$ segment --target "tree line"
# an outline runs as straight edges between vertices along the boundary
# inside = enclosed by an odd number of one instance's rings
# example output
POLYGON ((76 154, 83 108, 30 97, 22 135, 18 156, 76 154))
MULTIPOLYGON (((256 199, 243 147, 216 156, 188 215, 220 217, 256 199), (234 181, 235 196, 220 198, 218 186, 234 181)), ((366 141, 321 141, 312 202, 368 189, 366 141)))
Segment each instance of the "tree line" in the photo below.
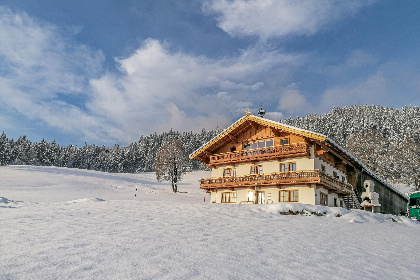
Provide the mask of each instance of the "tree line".
MULTIPOLYGON (((23 136, 16 140, 7 138, 6 134, 3 132, 0 137, 0 165, 26 165, 49 166, 76 168, 119 173, 127 173, 150 172, 155 171, 156 161, 156 156, 159 149, 163 144, 174 141, 179 141, 187 155, 191 153, 220 133, 220 130, 208 130, 203 129, 200 133, 171 131, 159 134, 155 133, 147 136, 143 136, 136 142, 131 143, 129 146, 123 147, 117 144, 112 147, 101 146, 85 144, 82 148, 71 145, 65 146, 60 146, 54 139, 51 143, 44 140, 37 142, 32 142, 23 136)), ((207 168, 204 164, 194 160, 189 160, 190 169, 198 170, 207 168)))
MULTIPOLYGON (((378 106, 357 106, 339 107, 326 114, 284 119, 279 122, 324 134, 342 146, 365 164, 373 171, 390 183, 402 183, 420 186, 420 107, 406 107, 400 109, 378 106)), ((171 131, 159 134, 155 133, 147 136, 143 136, 136 142, 132 143, 128 146, 122 147, 117 144, 112 147, 90 145, 86 144, 82 147, 68 146, 60 146, 55 141, 49 142, 43 140, 38 143, 33 143, 24 136, 16 140, 8 139, 4 131, 0 137, 0 165, 33 165, 52 166, 87 169, 109 172, 123 172, 128 173, 147 172, 156 171, 156 159, 159 148, 165 143, 179 141, 187 155, 191 153, 219 134, 221 130, 208 130, 203 129, 200 133, 171 131)), ((188 165, 190 169, 205 169, 206 165, 194 160, 189 160, 188 165)))

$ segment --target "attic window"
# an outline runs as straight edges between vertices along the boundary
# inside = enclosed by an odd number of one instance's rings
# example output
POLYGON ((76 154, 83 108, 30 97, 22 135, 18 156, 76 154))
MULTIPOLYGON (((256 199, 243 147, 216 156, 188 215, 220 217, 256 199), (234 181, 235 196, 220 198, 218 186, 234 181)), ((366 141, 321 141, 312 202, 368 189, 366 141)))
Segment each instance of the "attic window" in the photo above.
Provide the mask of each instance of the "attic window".
POLYGON ((272 147, 274 143, 273 139, 269 139, 267 140, 263 140, 256 142, 244 143, 243 146, 243 150, 248 150, 257 149, 268 147, 272 147))
POLYGON ((283 138, 285 139, 281 139, 281 145, 289 145, 289 139, 287 138, 283 138))

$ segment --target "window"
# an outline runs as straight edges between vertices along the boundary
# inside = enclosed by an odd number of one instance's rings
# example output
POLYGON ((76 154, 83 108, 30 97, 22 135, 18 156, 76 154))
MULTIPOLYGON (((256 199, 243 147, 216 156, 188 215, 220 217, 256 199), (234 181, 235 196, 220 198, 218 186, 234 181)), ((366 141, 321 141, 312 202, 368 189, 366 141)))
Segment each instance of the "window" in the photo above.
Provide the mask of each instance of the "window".
POLYGON ((296 171, 296 163, 289 163, 289 171, 296 171))
POLYGON ((289 145, 289 139, 287 138, 283 138, 285 139, 281 139, 281 145, 289 145))
POLYGON ((339 178, 339 177, 336 171, 333 171, 333 177, 335 178, 339 178))
POLYGON ((299 200, 298 195, 298 191, 290 191, 289 194, 289 201, 292 202, 298 202, 299 200))
POLYGON ((251 174, 262 174, 262 166, 260 165, 253 165, 255 166, 251 166, 250 173, 251 174))
POLYGON ((298 190, 289 191, 287 190, 281 190, 280 193, 279 198, 280 196, 280 202, 298 202, 299 200, 298 190))
POLYGON ((259 148, 257 149, 268 147, 272 147, 274 143, 273 139, 268 139, 270 140, 262 140, 257 142, 243 143, 243 150, 248 150, 255 149, 259 148))
POLYGON ((226 177, 230 176, 230 169, 224 169, 223 174, 224 177, 226 177))
POLYGON ((226 169, 224 169, 223 172, 223 177, 237 176, 236 175, 236 169, 228 168, 226 169))
POLYGON ((328 206, 328 194, 327 194, 320 192, 320 204, 323 205, 328 206))
POLYGON ((236 151, 236 147, 232 147, 230 148, 231 152, 235 152, 236 151))
POLYGON ((257 204, 265 204, 266 200, 265 202, 265 192, 263 191, 257 191, 257 204))
POLYGON ((296 171, 296 163, 281 163, 280 166, 280 172, 287 172, 296 171))
POLYGON ((283 172, 287 172, 288 170, 288 165, 286 164, 280 164, 280 171, 283 172))
POLYGON ((222 201, 220 202, 225 203, 236 203, 236 192, 223 192, 222 195, 222 201))
POLYGON ((334 207, 337 207, 338 206, 337 202, 337 198, 334 198, 334 207))
POLYGON ((326 172, 326 168, 325 165, 321 165, 321 172, 325 172, 324 173, 326 172))
POLYGON ((248 199, 249 203, 250 201, 254 201, 254 192, 250 191, 248 193, 248 199))

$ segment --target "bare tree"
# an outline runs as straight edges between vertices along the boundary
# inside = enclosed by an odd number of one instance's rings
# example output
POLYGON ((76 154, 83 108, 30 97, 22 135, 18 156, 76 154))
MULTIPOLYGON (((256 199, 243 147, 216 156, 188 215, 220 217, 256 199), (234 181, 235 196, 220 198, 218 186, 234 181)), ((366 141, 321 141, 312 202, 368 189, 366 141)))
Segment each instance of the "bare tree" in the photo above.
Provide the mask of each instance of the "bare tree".
POLYGON ((157 153, 156 160, 156 165, 155 169, 156 173, 156 177, 158 181, 170 181, 172 185, 172 190, 175 194, 177 191, 177 184, 181 179, 183 175, 191 169, 188 157, 180 141, 179 140, 175 140, 162 145, 159 149, 157 153))

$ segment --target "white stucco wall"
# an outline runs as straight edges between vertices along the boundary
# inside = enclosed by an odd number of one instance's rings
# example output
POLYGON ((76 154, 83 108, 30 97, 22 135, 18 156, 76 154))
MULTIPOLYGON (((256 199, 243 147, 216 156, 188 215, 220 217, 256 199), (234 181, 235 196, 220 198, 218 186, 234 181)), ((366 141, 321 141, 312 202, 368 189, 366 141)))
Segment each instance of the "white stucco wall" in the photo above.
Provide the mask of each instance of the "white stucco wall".
MULTIPOLYGON (((256 201, 256 192, 264 192, 264 203, 280 203, 280 190, 288 190, 290 191, 295 190, 299 191, 299 199, 298 203, 310 204, 314 205, 316 200, 315 199, 315 193, 316 189, 314 185, 313 186, 299 185, 294 186, 284 186, 280 189, 276 187, 259 187, 251 189, 252 188, 234 189, 233 193, 236 192, 237 196, 237 203, 247 203, 248 199, 249 192, 252 192, 253 201, 256 201)), ((232 192, 231 190, 219 190, 211 192, 211 202, 221 203, 222 192, 232 192)))
POLYGON ((214 168, 212 168, 211 177, 223 177, 223 170, 227 168, 236 168, 236 176, 242 176, 250 174, 251 166, 256 165, 261 165, 263 170, 262 172, 266 174, 276 172, 280 172, 280 163, 296 163, 296 171, 311 170, 315 169, 314 159, 302 158, 290 158, 279 161, 275 160, 269 161, 264 161, 252 163, 243 163, 217 166, 214 168))
POLYGON ((295 162, 296 164, 296 171, 312 170, 316 169, 314 167, 314 160, 309 158, 287 158, 289 159, 284 159, 279 163, 278 164, 278 173, 280 170, 280 163, 291 163, 295 162))
MULTIPOLYGON (((248 196, 249 192, 253 192, 253 198, 255 202, 257 191, 263 191, 265 194, 265 203, 280 203, 280 190, 299 190, 299 199, 298 203, 308 204, 315 205, 320 205, 320 192, 324 193, 328 195, 328 206, 332 207, 337 206, 344 205, 343 200, 335 193, 329 193, 328 190, 321 188, 317 189, 315 185, 308 186, 304 185, 297 185, 295 186, 284 186, 280 189, 276 187, 257 187, 257 189, 246 188, 242 189, 234 189, 237 195, 237 204, 241 203, 246 203, 248 200, 248 196), (337 199, 337 205, 334 205, 334 198, 337 199), (271 195, 271 200, 268 199, 271 195)), ((222 193, 225 192, 233 192, 230 190, 219 190, 211 192, 211 202, 221 203, 222 193)))
MULTIPOLYGON (((211 173, 211 177, 223 177, 223 170, 229 167, 225 166, 217 166, 214 168, 212 168, 211 173)), ((229 165, 231 166, 229 168, 230 168, 233 166, 229 165)))
POLYGON ((321 192, 327 194, 328 196, 328 204, 327 206, 333 207, 335 206, 340 207, 340 201, 344 207, 344 204, 343 199, 339 198, 337 194, 335 193, 329 193, 327 189, 321 188, 316 190, 315 194, 316 192, 315 203, 318 205, 320 205, 320 194, 321 192), (334 198, 337 199, 337 205, 334 205, 334 198))
MULTIPOLYGON (((263 173, 267 174, 269 173, 280 172, 280 163, 296 163, 296 171, 312 170, 317 169, 321 170, 321 165, 325 165, 326 173, 332 176, 334 171, 340 176, 340 180, 344 177, 347 182, 347 178, 344 173, 330 165, 314 155, 314 149, 312 145, 310 158, 303 157, 299 158, 290 158, 279 161, 275 160, 269 161, 264 161, 252 163, 246 163, 223 165, 212 168, 211 177, 223 177, 223 170, 227 168, 236 168, 236 176, 242 176, 250 174, 251 165, 261 165, 263 173)), ((328 196, 328 206, 334 206, 334 198, 337 198, 337 206, 340 206, 340 202, 341 200, 336 193, 328 193, 328 190, 323 188, 317 189, 313 183, 311 186, 306 185, 286 186, 282 186, 281 190, 299 190, 299 203, 320 205, 320 192, 326 193, 328 196)), ((265 201, 268 203, 279 203, 279 193, 280 189, 276 187, 257 187, 257 189, 246 188, 242 189, 233 189, 237 194, 237 203, 245 202, 248 201, 248 194, 251 190, 256 198, 255 191, 265 191, 265 201), (269 196, 271 196, 271 200, 269 200, 269 196)), ((211 202, 221 203, 222 192, 230 190, 219 190, 211 192, 211 202)))
POLYGON ((314 162, 315 169, 317 169, 321 170, 321 165, 324 165, 326 170, 326 172, 328 175, 333 176, 333 172, 335 171, 340 178, 341 181, 344 175, 345 181, 346 183, 347 181, 347 177, 345 173, 335 168, 326 162, 317 157, 315 157, 314 162))

